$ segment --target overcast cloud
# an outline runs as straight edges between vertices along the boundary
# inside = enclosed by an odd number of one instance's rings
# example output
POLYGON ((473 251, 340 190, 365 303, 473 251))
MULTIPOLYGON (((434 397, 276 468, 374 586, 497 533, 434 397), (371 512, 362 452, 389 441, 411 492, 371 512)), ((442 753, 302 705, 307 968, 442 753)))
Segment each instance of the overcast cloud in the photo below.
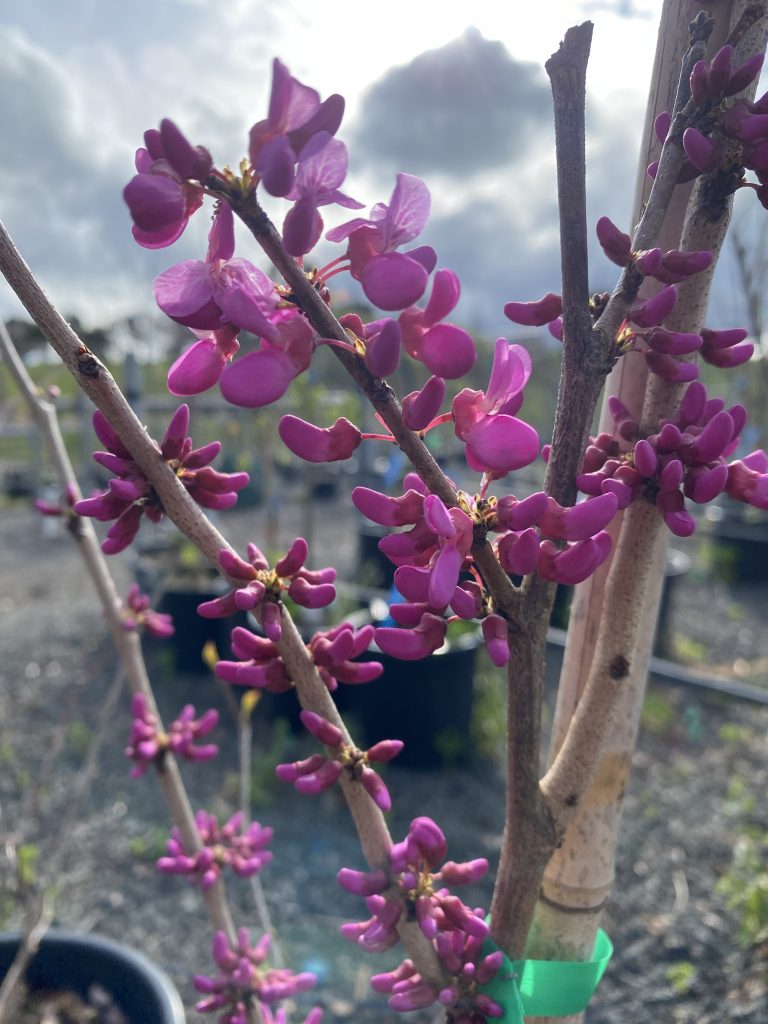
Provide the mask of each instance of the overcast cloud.
POLYGON ((525 159, 527 146, 548 130, 551 117, 551 96, 544 70, 531 63, 515 60, 501 42, 484 39, 477 29, 469 27, 461 37, 442 47, 422 53, 405 66, 392 68, 363 95, 350 141, 360 159, 388 170, 406 166, 414 173, 427 175, 437 173, 459 182, 470 176, 525 159))
MULTIPOLYGON (((172 116, 194 141, 208 145, 219 165, 241 159, 249 126, 265 114, 272 56, 279 54, 294 74, 326 95, 337 90, 347 95, 349 114, 340 136, 350 143, 350 193, 368 205, 388 198, 397 169, 424 175, 433 193, 433 217, 422 239, 438 248, 440 265, 455 268, 465 284, 461 315, 492 333, 504 330, 503 303, 511 298, 533 298, 559 286, 551 103, 548 82, 540 62, 579 13, 573 4, 551 0, 551 32, 536 12, 510 11, 496 15, 478 6, 473 29, 459 5, 414 5, 412 0, 390 0, 389 19, 379 27, 374 49, 359 42, 337 59, 323 47, 339 44, 339 25, 350 25, 351 5, 343 0, 329 0, 321 15, 296 0, 235 0, 212 11, 202 0, 136 0, 130 5, 102 0, 27 0, 0 23, 0 90, 11 100, 0 107, 4 186, 0 191, 0 214, 57 304, 89 323, 107 323, 129 313, 154 310, 150 282, 162 269, 182 259, 201 257, 209 222, 204 214, 193 219, 182 240, 169 250, 145 251, 134 245, 122 196, 143 131, 164 116, 172 116), (407 15, 412 31, 403 34, 396 26, 407 15)), ((626 229, 634 182, 634 163, 645 85, 617 59, 616 32, 626 33, 633 8, 615 2, 596 26, 589 102, 590 220, 606 213, 626 229)), ((0 315, 18 315, 18 302, 0 285, 0 315)), ((608 286, 610 269, 594 254, 594 286, 608 286)), ((240 234, 239 254, 261 262, 254 242, 240 234)), ((649 38, 643 18, 631 20, 634 45, 649 38)), ((328 208, 328 227, 348 215, 328 208)), ((286 204, 277 204, 276 219, 280 224, 286 204)), ((641 12, 657 0, 637 0, 641 12)), ((340 290, 349 285, 342 277, 334 279, 340 290)), ((323 247, 332 259, 339 247, 323 247)))

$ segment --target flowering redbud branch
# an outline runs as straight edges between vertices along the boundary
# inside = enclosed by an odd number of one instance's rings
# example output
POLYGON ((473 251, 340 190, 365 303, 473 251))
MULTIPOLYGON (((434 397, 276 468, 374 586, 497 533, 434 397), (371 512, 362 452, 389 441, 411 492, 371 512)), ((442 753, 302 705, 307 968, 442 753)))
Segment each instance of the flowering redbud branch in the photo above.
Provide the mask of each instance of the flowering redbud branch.
MULTIPOLYGON (((165 513, 220 572, 219 553, 224 550, 234 553, 171 470, 126 401, 110 372, 84 345, 49 300, 14 245, 4 226, 0 223, 0 270, 82 389, 107 418, 158 495, 165 513)), ((278 646, 304 708, 318 713, 342 729, 345 742, 354 745, 288 611, 280 605, 282 634, 278 646)), ((340 781, 360 838, 362 849, 372 869, 387 863, 392 842, 383 816, 363 787, 349 778, 340 781)), ((433 950, 413 922, 403 922, 399 929, 408 953, 423 976, 440 980, 444 976, 433 950)), ((184 813, 174 804, 172 814, 187 849, 198 849, 199 841, 193 813, 188 802, 184 813)), ((174 761, 168 758, 168 770, 159 774, 167 799, 176 799, 173 778, 179 774, 174 761)), ((118 650, 122 653, 124 644, 138 646, 138 635, 123 629, 121 620, 118 650)), ((103 556, 93 533, 93 560, 87 564, 100 572, 103 556)), ((136 691, 150 693, 142 661, 140 669, 134 666, 137 682, 143 674, 143 682, 136 691)), ((231 921, 220 918, 219 928, 234 936, 231 921)), ((111 578, 96 585, 114 593, 111 578)), ((205 897, 221 888, 215 884, 205 897)), ((242 582, 228 577, 235 586, 242 582)))
MULTIPOLYGON (((372 376, 363 361, 346 347, 348 339, 343 327, 294 258, 289 255, 279 234, 258 201, 254 190, 244 192, 239 189, 225 190, 220 179, 212 178, 207 183, 211 190, 225 195, 233 210, 251 232, 291 289, 293 299, 304 311, 308 319, 321 338, 331 338, 345 343, 345 347, 332 346, 333 353, 369 400, 396 442, 431 493, 437 495, 449 507, 458 505, 456 492, 424 443, 421 436, 404 425, 401 406, 389 385, 383 379, 372 376)), ((508 577, 501 568, 489 544, 483 539, 473 547, 473 556, 497 604, 511 620, 517 618, 517 594, 508 577)))
MULTIPOLYGON (((125 669, 131 693, 144 695, 155 718, 160 721, 142 653, 139 633, 124 628, 123 607, 91 521, 83 517, 75 516, 70 530, 77 542, 107 618, 120 659, 125 669)), ((20 359, 4 324, 0 323, 0 351, 31 410, 51 454, 54 467, 62 489, 79 498, 80 490, 62 438, 53 404, 43 399, 20 359)), ((191 849, 200 848, 200 842, 194 816, 174 757, 167 751, 158 770, 158 776, 172 819, 184 837, 185 844, 191 849)), ((218 885, 205 894, 205 901, 213 924, 218 929, 234 933, 231 915, 222 886, 218 885)))

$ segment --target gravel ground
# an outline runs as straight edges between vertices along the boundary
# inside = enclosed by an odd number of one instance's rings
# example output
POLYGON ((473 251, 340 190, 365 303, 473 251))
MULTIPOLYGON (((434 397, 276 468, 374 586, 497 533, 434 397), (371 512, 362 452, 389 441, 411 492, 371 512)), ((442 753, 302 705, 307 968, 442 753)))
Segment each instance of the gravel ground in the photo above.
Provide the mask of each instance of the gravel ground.
MULTIPOLYGON (((197 892, 180 880, 156 873, 152 863, 162 850, 165 815, 152 778, 132 782, 123 756, 128 698, 114 689, 116 668, 101 615, 72 545, 62 536, 47 536, 35 515, 15 505, 0 518, 0 602, 3 656, 0 665, 0 832, 5 838, 35 843, 41 850, 39 868, 54 867, 57 923, 91 930, 138 947, 167 970, 178 984, 187 1006, 194 1003, 190 974, 207 969, 209 940, 197 892), (104 741, 77 813, 76 777, 100 736, 104 741), (60 828, 72 825, 69 842, 62 845, 60 828)), ((714 886, 729 867, 738 838, 747 827, 762 835, 768 830, 766 746, 768 708, 667 688, 653 691, 626 801, 616 886, 604 925, 616 944, 616 955, 587 1015, 591 1024, 719 1024, 730 1021, 764 1024, 768 1018, 768 945, 744 950, 738 943, 739 920, 714 886)), ((326 1021, 386 1024, 397 1019, 368 988, 369 973, 383 968, 384 958, 368 959, 337 936, 339 923, 360 918, 359 901, 340 891, 333 878, 340 865, 363 867, 345 808, 334 790, 312 800, 271 782, 268 762, 301 757, 302 741, 257 721, 255 744, 260 756, 254 816, 275 829, 274 862, 262 876, 287 962, 296 969, 316 969, 323 980, 316 997, 326 1008, 326 1021)), ((395 800, 389 827, 399 837, 415 814, 432 815, 446 831, 452 858, 498 855, 502 823, 503 778, 492 762, 479 762, 469 769, 426 773, 391 767, 386 777, 395 800)), ((676 592, 674 631, 700 661, 719 667, 757 663, 768 655, 768 638, 763 631, 768 599, 763 587, 733 593, 695 573, 676 592)), ((218 704, 224 713, 217 737, 223 750, 214 770, 185 771, 194 804, 227 814, 236 799, 236 744, 221 691, 210 678, 168 672, 167 658, 153 646, 148 651, 164 716, 189 700, 201 707, 218 704)), ((350 562, 351 513, 335 508, 318 519, 318 548, 350 562)), ((20 912, 6 861, 1 867, 0 925, 11 926, 20 912)), ((259 531, 256 514, 238 512, 223 520, 224 531, 239 545, 259 531)), ((231 887, 241 922, 256 922, 251 886, 245 883, 231 887)), ((301 511, 281 515, 278 532, 283 543, 302 530, 301 511)), ((115 569, 121 588, 127 587, 130 565, 117 559, 115 569)), ((488 901, 489 887, 477 886, 477 903, 488 901)), ((429 1015, 412 1014, 408 1021, 428 1021, 429 1015)), ((190 1009, 190 1022, 204 1019, 190 1009)))

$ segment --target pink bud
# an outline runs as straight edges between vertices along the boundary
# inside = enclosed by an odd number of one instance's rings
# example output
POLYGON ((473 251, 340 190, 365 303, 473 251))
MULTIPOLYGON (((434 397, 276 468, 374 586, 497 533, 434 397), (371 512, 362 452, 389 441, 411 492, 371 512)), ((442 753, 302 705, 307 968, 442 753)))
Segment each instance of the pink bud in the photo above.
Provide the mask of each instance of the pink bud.
POLYGON ((654 248, 638 254, 635 263, 636 268, 645 276, 656 276, 662 262, 662 254, 660 248, 654 248))
POLYGON ((670 112, 663 111, 657 115, 654 124, 654 131, 660 143, 664 143, 668 135, 672 120, 670 112))
POLYGON ((513 322, 526 326, 542 326, 554 320, 562 314, 562 300, 560 296, 548 292, 542 299, 532 302, 510 302, 505 305, 504 310, 505 316, 513 322))
POLYGON ((254 567, 240 558, 233 552, 227 549, 221 549, 219 553, 219 563, 221 567, 228 576, 240 580, 249 581, 253 579, 254 575, 254 567))
POLYGON ((435 865, 444 859, 447 849, 447 843, 444 834, 438 825, 429 817, 423 816, 413 819, 409 827, 406 843, 409 856, 417 860, 421 857, 430 865, 435 865))
POLYGON ((183 443, 187 435, 190 415, 188 405, 182 404, 175 412, 168 426, 161 443, 161 451, 165 459, 175 459, 181 456, 183 443))
POLYGON ((261 612, 261 624, 268 639, 276 643, 280 640, 281 634, 281 615, 280 606, 275 602, 271 601, 267 601, 262 603, 261 612))
POLYGON ((374 763, 380 763, 387 762, 396 756, 402 749, 404 745, 402 741, 393 739, 391 740, 382 740, 377 743, 366 752, 368 761, 374 763))
POLYGON ((724 463, 709 469, 693 469, 686 474, 684 493, 696 503, 703 504, 710 502, 724 490, 728 480, 728 468, 724 463))
POLYGON ((389 883, 389 878, 386 872, 382 871, 370 872, 364 872, 342 867, 337 874, 337 882, 347 891, 355 895, 366 896, 382 892, 389 883))
POLYGON ((297 417, 290 415, 286 415, 281 418, 278 429, 281 438, 288 448, 295 454, 309 462, 318 463, 343 460, 349 457, 361 442, 362 436, 357 427, 344 417, 339 418, 330 428, 320 428, 297 417))
POLYGON ((407 629, 388 627, 378 627, 375 632, 375 640, 380 649, 391 656, 404 660, 418 660, 431 654, 444 644, 447 626, 444 619, 433 614, 425 612, 422 616, 419 625, 414 629, 407 629))
POLYGON ((668 528, 674 535, 682 537, 690 536, 695 530, 695 522, 692 517, 685 509, 683 496, 678 489, 670 491, 660 491, 657 497, 657 506, 662 514, 668 528))
POLYGON ((411 489, 399 498, 393 498, 365 487, 356 487, 352 493, 353 505, 367 518, 376 523, 388 526, 399 526, 416 523, 423 515, 424 494, 411 489))
POLYGON ((299 792, 308 795, 314 795, 327 789, 337 781, 343 769, 341 764, 334 760, 327 760, 324 765, 315 772, 302 776, 295 781, 294 786, 299 792))
POLYGON ((648 478, 653 477, 657 468, 657 457, 653 448, 647 440, 641 439, 636 442, 633 454, 634 464, 641 476, 648 478))
POLYGON ((671 459, 663 468, 659 476, 659 481, 661 489, 665 491, 672 491, 677 490, 682 482, 684 474, 684 469, 682 463, 679 459, 671 459))
POLYGON ((659 325, 672 312, 677 300, 677 292, 673 285, 663 288, 647 299, 635 301, 629 311, 629 319, 641 327, 650 327, 659 325))
POLYGON ((503 667, 508 663, 510 655, 506 620, 496 614, 490 614, 483 619, 482 624, 483 637, 492 663, 497 667, 503 667))
POLYGON ((385 784, 379 775, 367 766, 363 766, 360 780, 363 786, 378 808, 384 812, 388 812, 391 808, 391 797, 385 784))
POLYGON ((424 430, 438 414, 445 396, 446 384, 442 377, 433 375, 429 378, 420 391, 411 392, 402 400, 402 407, 404 423, 410 429, 416 431, 424 430))
POLYGON ((536 528, 529 528, 521 532, 507 534, 498 541, 498 553, 500 562, 505 571, 514 575, 524 576, 535 570, 539 562, 540 542, 540 537, 536 528))
POLYGON ((663 379, 672 383, 686 383, 698 378, 699 371, 696 363, 679 361, 670 355, 651 350, 645 354, 647 363, 650 370, 663 379))
POLYGON ((702 344, 702 337, 698 334, 674 332, 668 331, 660 327, 655 327, 645 337, 647 344, 655 351, 673 356, 680 356, 689 354, 701 348, 702 344))
POLYGON ((451 861, 446 862, 442 865, 439 875, 441 881, 450 886, 461 884, 474 883, 484 876, 490 866, 485 858, 478 858, 468 862, 458 863, 451 861))
POLYGON ((690 77, 690 81, 691 93, 693 101, 697 106, 703 104, 708 98, 709 91, 708 86, 707 63, 703 60, 699 60, 693 67, 690 77))
POLYGON ((336 596, 336 590, 334 585, 329 583, 317 585, 313 585, 301 576, 297 576, 292 581, 288 589, 288 596, 298 604, 311 609, 326 607, 334 601, 336 596))
POLYGON ((406 992, 401 992, 391 996, 388 1002, 389 1007, 395 1011, 402 1012, 424 1008, 435 1002, 437 998, 437 991, 433 986, 426 983, 422 983, 410 989, 406 992))
POLYGON ((715 99, 721 95, 728 84, 731 76, 733 48, 729 43, 720 48, 710 61, 707 76, 709 97, 715 99))
POLYGON ((707 172, 713 169, 717 162, 718 152, 714 142, 705 136, 696 127, 688 127, 683 135, 683 147, 686 155, 693 165, 701 172, 707 172))
POLYGON ((507 495, 498 500, 496 511, 499 525, 506 529, 517 531, 524 530, 536 524, 547 509, 548 497, 545 491, 539 491, 520 501, 511 495, 507 495))
POLYGON ((627 266, 631 253, 631 240, 629 235, 620 231, 607 216, 603 216, 597 221, 596 231, 599 242, 607 258, 619 266, 627 266))
POLYGON ((282 781, 294 783, 302 776, 315 772, 326 762, 326 758, 321 754, 315 754, 308 758, 297 762, 278 764, 275 769, 276 776, 282 781))
POLYGON ((587 539, 600 531, 610 522, 617 510, 617 500, 615 495, 607 493, 579 503, 571 507, 562 507, 553 498, 549 499, 547 510, 539 522, 539 528, 544 535, 555 539, 573 541, 587 539))
POLYGON ((342 733, 340 729, 316 713, 308 710, 302 710, 300 714, 301 721, 311 734, 327 746, 335 748, 341 746, 343 739, 342 733))
POLYGON ((394 373, 399 363, 402 340, 402 330, 397 320, 385 319, 382 329, 366 342, 365 363, 369 371, 376 377, 387 377, 394 373))
POLYGON ((294 541, 285 556, 275 563, 275 571, 278 575, 287 577, 295 575, 304 564, 308 556, 308 544, 304 538, 298 537, 294 541))
POLYGON ((750 360, 754 352, 754 346, 751 342, 739 345, 717 350, 702 351, 702 358, 711 365, 724 369, 732 368, 743 364, 750 360))
POLYGON ((728 82, 723 91, 723 96, 728 97, 742 91, 751 82, 758 76, 763 65, 763 54, 759 53, 754 55, 737 68, 732 71, 728 82))
POLYGON ((716 414, 707 424, 692 444, 687 448, 686 453, 683 457, 701 463, 708 463, 721 456, 732 437, 733 431, 733 422, 729 414, 723 411, 716 414))

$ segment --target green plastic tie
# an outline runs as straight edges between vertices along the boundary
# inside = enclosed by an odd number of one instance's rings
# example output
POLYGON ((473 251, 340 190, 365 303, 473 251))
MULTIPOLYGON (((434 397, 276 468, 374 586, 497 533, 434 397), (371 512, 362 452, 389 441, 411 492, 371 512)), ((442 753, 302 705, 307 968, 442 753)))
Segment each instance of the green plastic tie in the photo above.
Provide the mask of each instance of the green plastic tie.
MULTIPOLYGON (((607 934, 600 928, 597 935, 592 957, 589 961, 553 961, 526 959, 511 961, 505 955, 502 965, 492 980, 477 988, 502 1007, 504 1011, 502 1018, 493 1018, 507 1024, 524 1024, 524 1017, 549 1016, 568 1016, 585 1010, 613 954, 613 945, 607 934)), ((488 938, 483 949, 484 955, 488 955, 499 948, 488 938)))

